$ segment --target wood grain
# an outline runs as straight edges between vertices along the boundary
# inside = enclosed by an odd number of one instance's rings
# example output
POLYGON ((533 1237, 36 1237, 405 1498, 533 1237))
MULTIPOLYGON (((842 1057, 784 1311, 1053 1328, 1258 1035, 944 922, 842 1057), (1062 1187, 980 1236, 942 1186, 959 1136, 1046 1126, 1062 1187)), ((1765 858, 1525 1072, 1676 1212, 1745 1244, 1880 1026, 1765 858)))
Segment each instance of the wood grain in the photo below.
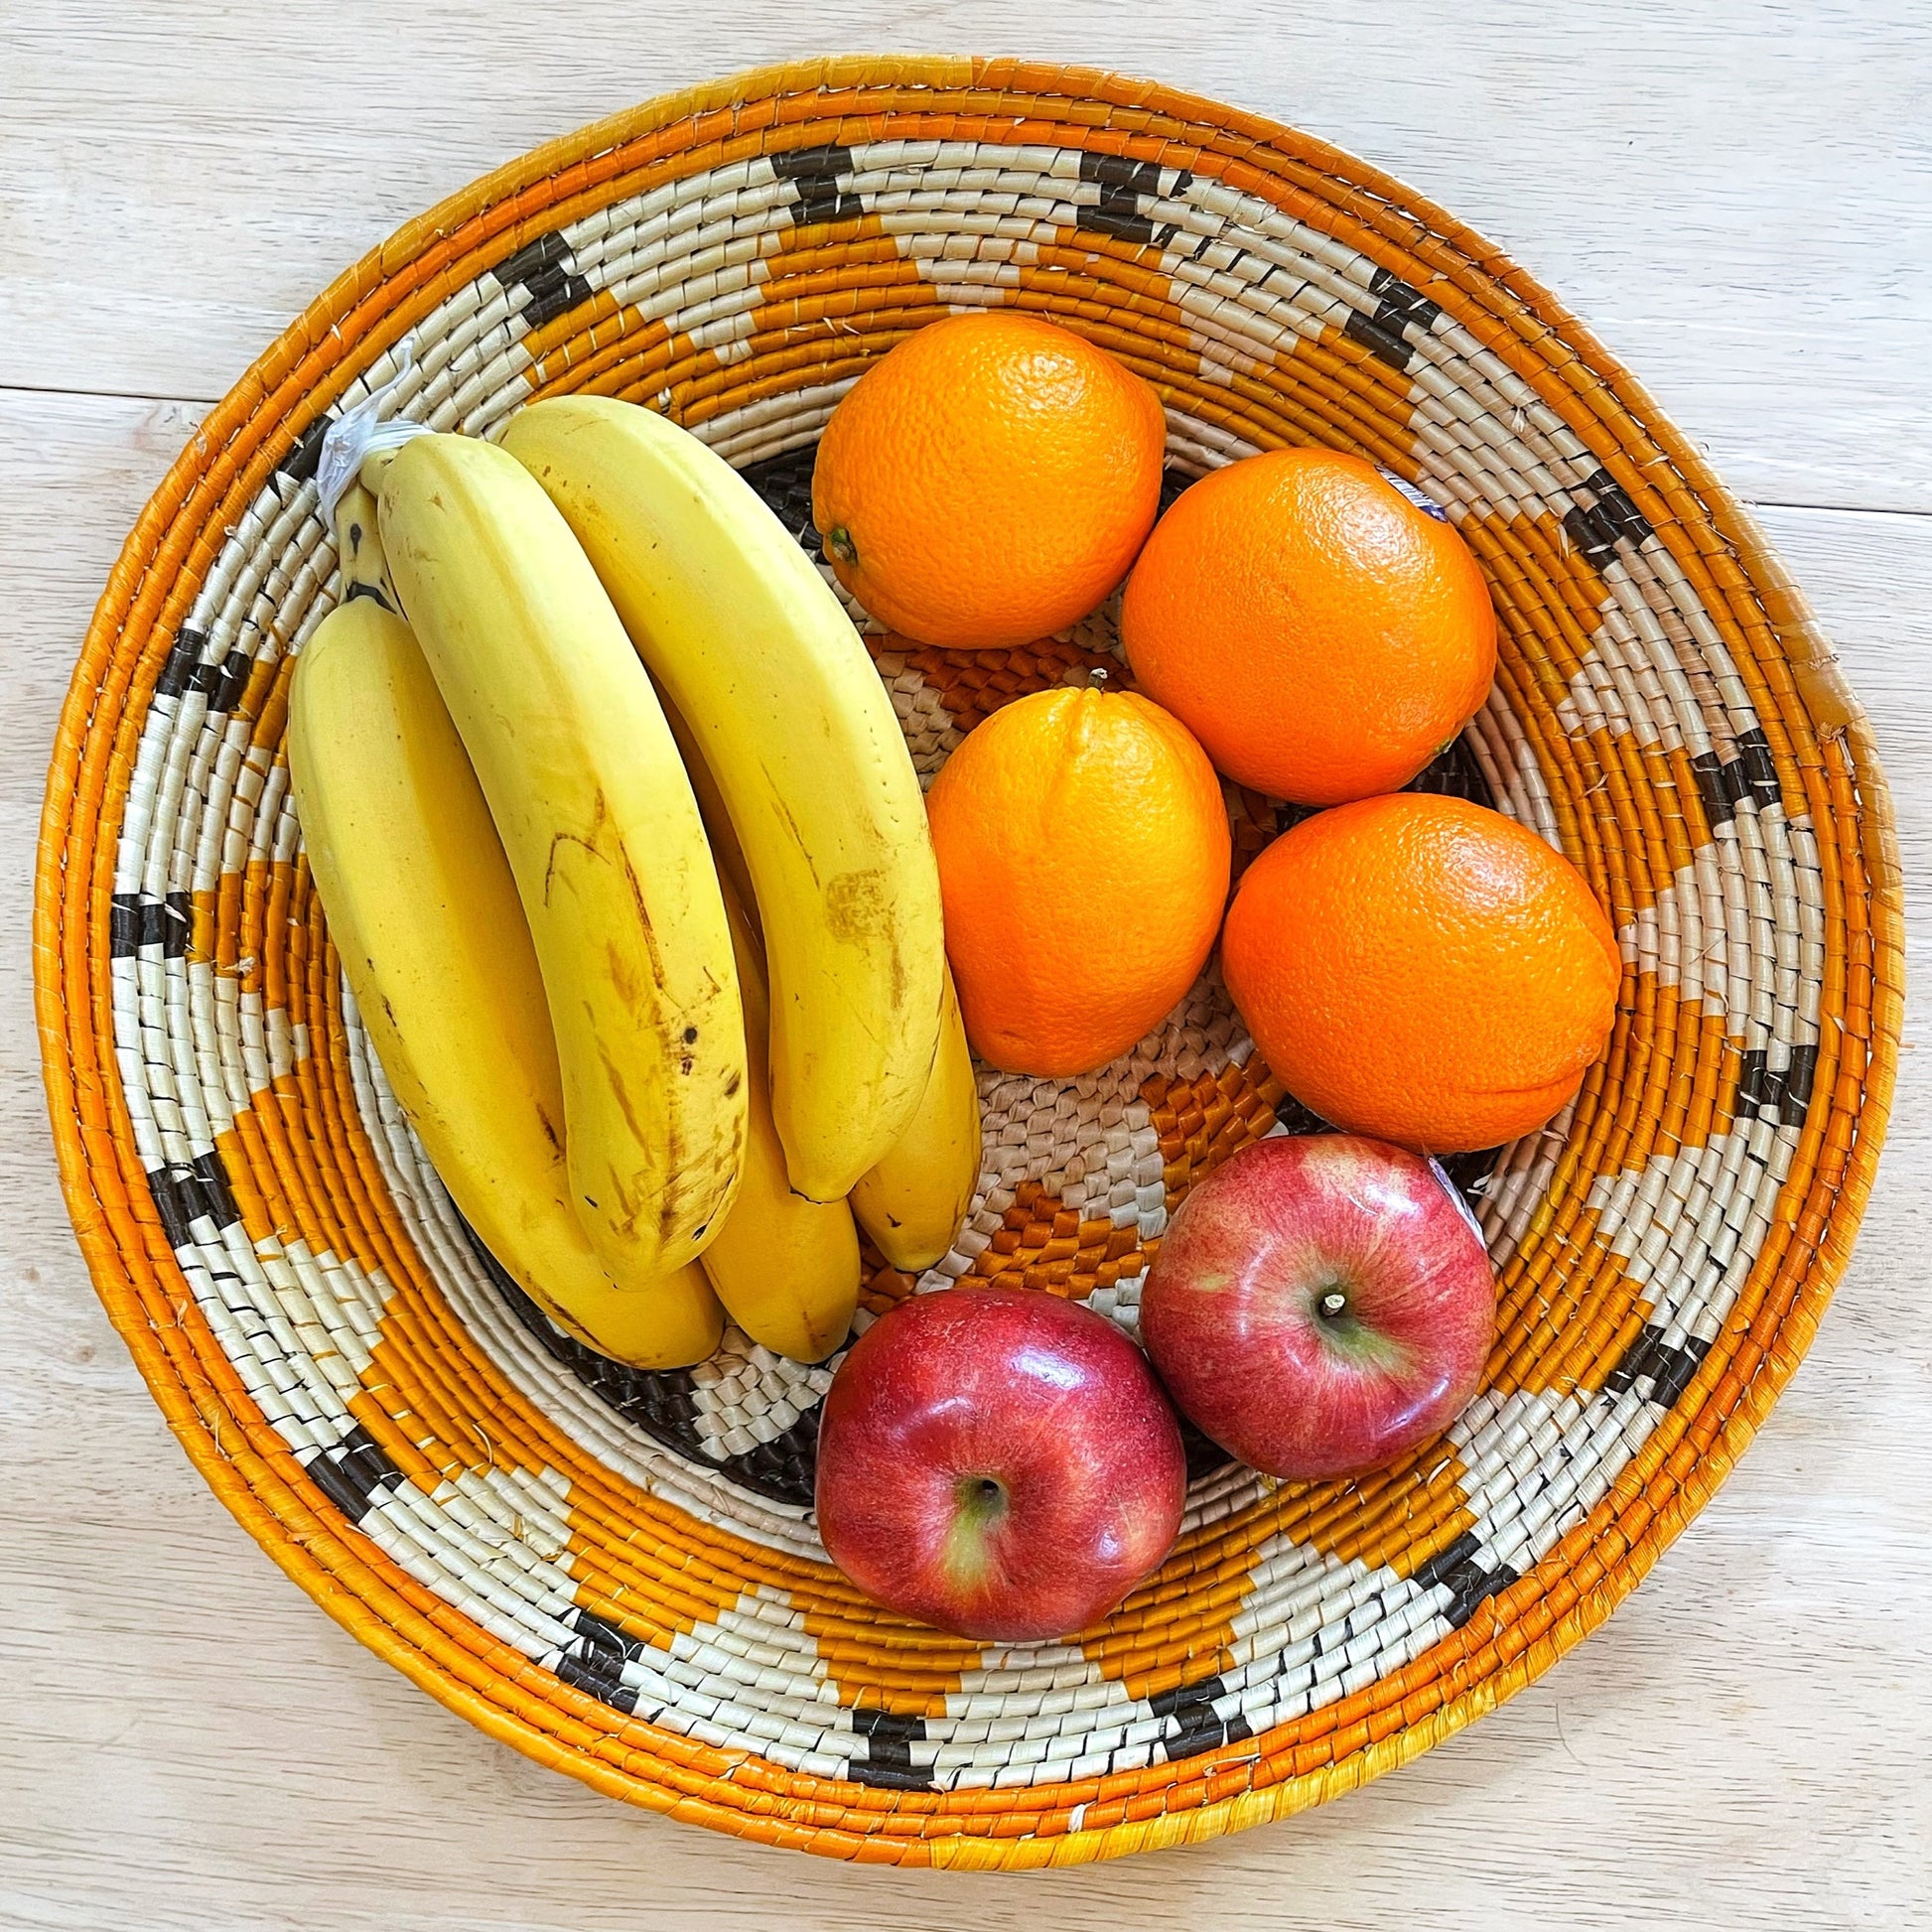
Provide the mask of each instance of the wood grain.
POLYGON ((1920 984, 1932 925, 1932 424, 1923 386, 1932 269, 1923 98, 1932 66, 1901 1, 1787 15, 1741 4, 1479 8, 1479 26, 1405 3, 1357 15, 1233 5, 1206 27, 1175 9, 939 5, 906 22, 870 0, 767 18, 732 3, 706 16, 569 0, 529 13, 446 0, 416 13, 299 0, 248 16, 206 0, 155 10, 9 0, 1 30, 0 388, 0 1925, 34 1929, 737 1927, 1071 1932, 1126 1926, 1761 1926, 1900 1925, 1932 1908, 1932 1710, 1922 1662, 1932 1647, 1932 1348, 1924 1258, 1932 1246, 1932 1084, 1915 1001, 1888 1152, 1856 1264, 1811 1355, 1742 1467, 1615 1618, 1528 1693, 1406 1771, 1324 1811, 1199 1850, 1025 1880, 849 1870, 740 1845, 625 1810, 525 1762, 430 1703, 319 1613, 230 1521, 177 1449, 86 1284, 54 1179, 31 1017, 27 908, 46 751, 81 629, 123 534, 209 399, 320 283, 413 209, 515 148, 665 84, 783 53, 889 42, 1033 48, 1143 69, 1311 125, 1417 181, 1548 275, 1761 498, 1835 505, 1763 511, 1874 715, 1898 802, 1920 984))
POLYGON ((1932 123, 1924 113, 1925 33, 1911 0, 1834 0, 1801 10, 1736 0, 1584 0, 1306 7, 1232 0, 1205 27, 1193 8, 1102 0, 944 0, 911 12, 879 0, 841 0, 780 10, 750 0, 687 8, 656 0, 579 0, 527 9, 461 0, 402 10, 369 0, 290 0, 244 9, 204 1, 7 0, 0 99, 0 383, 215 399, 296 310, 401 220, 509 155, 642 97, 744 65, 846 49, 1011 52, 1147 73, 1298 123, 1397 173, 1487 234, 1562 295, 1707 443, 1736 488, 1770 502, 1932 508, 1932 123))

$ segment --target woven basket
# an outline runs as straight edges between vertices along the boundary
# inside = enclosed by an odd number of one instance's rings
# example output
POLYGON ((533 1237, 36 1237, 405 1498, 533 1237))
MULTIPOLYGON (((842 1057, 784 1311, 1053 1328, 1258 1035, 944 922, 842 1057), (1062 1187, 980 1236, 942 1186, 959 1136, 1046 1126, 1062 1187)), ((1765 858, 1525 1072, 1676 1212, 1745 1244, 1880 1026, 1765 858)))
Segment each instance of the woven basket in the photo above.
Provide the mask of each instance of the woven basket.
MULTIPOLYGON (((97 1287, 174 1429, 215 1490, 281 1566, 336 1617, 435 1696, 515 1746, 612 1794, 721 1830, 845 1858, 978 1866, 1073 1862, 1215 1835, 1319 1802, 1415 1755, 1526 1684, 1608 1613, 1723 1479, 1793 1369, 1848 1259, 1887 1114, 1900 1015, 1900 909, 1889 811, 1867 731, 1803 604, 1737 503, 1588 333, 1483 241, 1386 177, 1299 133, 1146 83, 1012 63, 854 59, 758 72, 654 102, 513 163, 411 225, 327 290, 208 418, 130 536, 87 637, 57 742, 40 854, 35 954, 47 1080, 68 1199, 97 1287), (736 1337, 697 1371, 650 1377, 604 1364, 554 1331, 478 1253, 401 1119, 345 993, 304 859, 280 751, 289 667, 337 583, 312 472, 333 415, 403 369, 402 413, 486 436, 533 395, 592 388, 662 408, 748 471, 805 540, 812 440, 867 361, 949 309, 996 305, 1047 314, 1125 357, 1165 398, 1173 479, 1284 442, 1361 450, 1457 522, 1490 579, 1503 632, 1496 696, 1435 777, 1531 824, 1576 860, 1614 914, 1627 964, 1615 1036, 1574 1107, 1545 1133, 1462 1169, 1501 1273, 1501 1330, 1483 1394, 1445 1440, 1365 1482, 1271 1486, 1196 1444, 1187 1527, 1165 1569, 1104 1625, 1052 1646, 990 1649, 882 1616, 825 1566, 808 1510, 815 1406, 827 1382, 736 1337)), ((988 1171, 959 1249, 918 1287, 988 1275, 1078 1298, 1132 1327, 1141 1272, 1174 1201, 1205 1167, 1256 1134, 1310 1124, 1260 1063, 1211 972, 1162 1030, 1116 1066, 1071 1083, 982 1076, 988 1171)), ((1027 651, 938 652, 871 638, 922 775, 1003 699, 1116 661, 1108 615, 1027 651)), ((1271 801, 1231 790, 1239 864, 1286 822, 1271 801)), ((864 1301, 873 1313, 915 1285, 874 1265, 864 1301)))

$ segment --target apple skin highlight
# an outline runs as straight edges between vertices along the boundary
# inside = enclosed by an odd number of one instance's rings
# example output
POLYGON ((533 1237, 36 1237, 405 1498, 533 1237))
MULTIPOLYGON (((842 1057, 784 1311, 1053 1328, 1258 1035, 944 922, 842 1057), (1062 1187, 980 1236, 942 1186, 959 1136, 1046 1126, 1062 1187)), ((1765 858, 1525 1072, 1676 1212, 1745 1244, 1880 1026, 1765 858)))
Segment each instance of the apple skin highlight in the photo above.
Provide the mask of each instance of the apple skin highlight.
POLYGON ((1383 1142, 1339 1134, 1266 1140, 1241 1150, 1197 1185, 1175 1212, 1145 1284, 1141 1306, 1142 1337, 1173 1400, 1201 1431, 1246 1463, 1280 1478, 1312 1479, 1358 1474, 1383 1465, 1450 1424, 1476 1392, 1495 1333, 1495 1281, 1489 1259, 1461 1200, 1427 1160, 1383 1142))

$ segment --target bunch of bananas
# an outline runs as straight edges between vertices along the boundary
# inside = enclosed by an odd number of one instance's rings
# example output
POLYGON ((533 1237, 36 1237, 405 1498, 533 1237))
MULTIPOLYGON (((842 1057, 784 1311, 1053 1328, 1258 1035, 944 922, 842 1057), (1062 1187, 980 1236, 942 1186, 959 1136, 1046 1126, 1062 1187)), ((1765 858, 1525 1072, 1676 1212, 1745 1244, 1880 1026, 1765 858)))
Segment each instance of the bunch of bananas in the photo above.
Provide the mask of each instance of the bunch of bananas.
POLYGON ((980 1137, 973 1069, 944 958, 939 893, 920 791, 889 699, 838 601, 752 488, 698 440, 641 407, 600 398, 557 398, 521 411, 501 443, 427 433, 367 461, 336 511, 344 597, 299 657, 291 690, 287 759, 312 869, 348 983, 393 1089, 459 1208, 504 1269, 558 1323, 606 1354, 645 1369, 689 1365, 716 1348, 726 1312, 756 1341, 801 1361, 823 1360, 846 1339, 861 1280, 857 1220, 893 1267, 927 1267, 950 1247, 979 1175, 980 1137))

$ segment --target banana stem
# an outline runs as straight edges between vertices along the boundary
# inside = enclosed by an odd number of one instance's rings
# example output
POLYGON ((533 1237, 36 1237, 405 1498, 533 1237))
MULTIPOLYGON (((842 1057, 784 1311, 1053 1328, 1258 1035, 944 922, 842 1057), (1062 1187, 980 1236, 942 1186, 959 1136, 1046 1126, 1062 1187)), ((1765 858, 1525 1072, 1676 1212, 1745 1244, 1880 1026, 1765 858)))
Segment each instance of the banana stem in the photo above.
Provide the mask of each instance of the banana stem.
POLYGON ((384 474, 395 458, 401 444, 392 444, 386 447, 370 448, 362 458, 357 473, 359 483, 371 492, 379 494, 384 474))

